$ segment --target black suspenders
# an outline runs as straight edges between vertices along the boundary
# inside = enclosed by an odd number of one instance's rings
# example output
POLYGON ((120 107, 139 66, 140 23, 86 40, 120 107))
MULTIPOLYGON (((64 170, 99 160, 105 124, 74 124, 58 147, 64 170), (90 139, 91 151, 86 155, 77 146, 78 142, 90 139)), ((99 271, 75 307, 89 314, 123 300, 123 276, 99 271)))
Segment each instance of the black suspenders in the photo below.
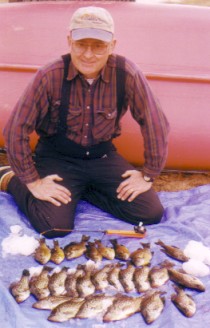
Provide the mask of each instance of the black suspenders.
MULTIPOLYGON (((62 56, 62 58, 64 62, 64 76, 62 85, 61 100, 60 108, 59 113, 58 129, 57 132, 59 135, 65 135, 67 128, 67 114, 69 105, 70 93, 70 82, 67 80, 69 64, 71 59, 70 54, 67 54, 62 56)), ((116 72, 117 94, 117 112, 116 125, 117 125, 120 118, 121 113, 124 100, 125 90, 125 58, 122 56, 117 55, 116 59, 117 65, 116 72)))

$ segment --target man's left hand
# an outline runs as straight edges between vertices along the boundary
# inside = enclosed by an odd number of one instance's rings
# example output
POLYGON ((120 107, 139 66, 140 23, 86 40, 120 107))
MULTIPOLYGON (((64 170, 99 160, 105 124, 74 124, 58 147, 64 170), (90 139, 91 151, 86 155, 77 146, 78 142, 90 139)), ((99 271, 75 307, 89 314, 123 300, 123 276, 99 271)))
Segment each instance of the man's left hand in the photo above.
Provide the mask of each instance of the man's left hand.
POLYGON ((117 189, 117 194, 118 192, 117 198, 123 200, 121 201, 127 200, 130 202, 134 200, 138 195, 147 191, 152 187, 152 182, 147 182, 145 181, 141 172, 137 170, 128 170, 121 176, 126 179, 121 183, 117 189))

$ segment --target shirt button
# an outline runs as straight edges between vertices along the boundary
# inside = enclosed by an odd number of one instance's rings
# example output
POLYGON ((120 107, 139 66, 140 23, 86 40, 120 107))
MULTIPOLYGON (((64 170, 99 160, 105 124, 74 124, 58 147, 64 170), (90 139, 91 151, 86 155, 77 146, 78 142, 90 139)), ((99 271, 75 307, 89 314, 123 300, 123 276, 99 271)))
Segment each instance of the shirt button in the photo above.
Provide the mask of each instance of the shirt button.
POLYGON ((89 123, 86 123, 85 126, 89 126, 89 123))
POLYGON ((87 135, 85 135, 84 138, 87 138, 87 135))
POLYGON ((90 108, 90 106, 85 107, 89 110, 90 108))
POLYGON ((90 152, 88 151, 87 150, 86 155, 89 156, 90 152))

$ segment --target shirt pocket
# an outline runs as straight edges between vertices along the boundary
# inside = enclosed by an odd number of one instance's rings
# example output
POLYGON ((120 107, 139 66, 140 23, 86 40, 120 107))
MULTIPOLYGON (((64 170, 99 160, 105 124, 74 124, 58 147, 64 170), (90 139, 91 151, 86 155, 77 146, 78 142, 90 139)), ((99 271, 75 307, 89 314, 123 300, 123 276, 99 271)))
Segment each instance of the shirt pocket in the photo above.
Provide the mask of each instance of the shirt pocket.
POLYGON ((61 102, 61 100, 57 100, 53 101, 53 102, 50 108, 50 122, 53 123, 57 123, 59 114, 59 109, 61 102))
POLYGON ((93 136, 95 139, 99 139, 101 138, 105 140, 111 139, 113 134, 114 134, 115 128, 116 119, 117 115, 117 109, 115 108, 105 108, 102 110, 96 110, 94 114, 94 121, 93 132, 93 136))
POLYGON ((69 108, 67 116, 67 126, 70 131, 75 132, 80 131, 82 128, 82 108, 77 106, 77 107, 70 105, 69 108))

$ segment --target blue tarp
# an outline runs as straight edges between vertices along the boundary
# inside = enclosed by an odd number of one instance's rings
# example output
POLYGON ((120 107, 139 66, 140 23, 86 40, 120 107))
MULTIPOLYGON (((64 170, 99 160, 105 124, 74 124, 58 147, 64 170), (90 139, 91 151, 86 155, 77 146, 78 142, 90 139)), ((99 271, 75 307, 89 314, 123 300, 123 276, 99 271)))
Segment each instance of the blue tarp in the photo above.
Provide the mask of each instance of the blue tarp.
MULTIPOLYGON (((165 243, 171 245, 175 245, 183 249, 191 239, 202 243, 210 248, 210 185, 205 185, 190 190, 175 192, 160 192, 159 196, 165 208, 165 214, 160 224, 147 227, 147 234, 145 238, 140 240, 132 238, 118 237, 118 242, 127 246, 131 252, 140 246, 140 242, 149 242, 154 253, 151 265, 151 267, 163 261, 166 257, 155 243, 159 238, 165 243)), ((92 319, 71 319, 70 321, 62 323, 54 323, 47 321, 50 311, 37 310, 32 308, 32 304, 36 301, 32 295, 24 302, 18 305, 8 290, 9 285, 20 277, 23 270, 32 267, 39 265, 32 256, 12 255, 2 256, 2 249, 1 247, 0 262, 0 326, 3 328, 29 328, 76 327, 106 328, 119 327, 148 327, 139 312, 125 320, 111 323, 103 323, 100 318, 92 319)), ((166 302, 161 316, 150 326, 154 328, 203 328, 209 327, 210 321, 210 280, 208 275, 207 277, 200 278, 206 286, 206 292, 199 292, 187 289, 187 293, 194 297, 197 307, 196 314, 191 318, 187 318, 179 312, 169 298, 174 291, 171 282, 164 286, 166 302)), ((92 229, 96 230, 117 229, 133 229, 132 225, 121 221, 81 200, 78 206, 76 216, 75 227, 78 229, 92 229)), ((40 237, 32 228, 25 217, 17 208, 12 197, 5 193, 0 193, 0 242, 9 235, 11 225, 21 225, 24 234, 38 238, 40 237)), ((62 247, 66 245, 71 241, 80 241, 82 234, 75 232, 63 238, 58 238, 59 243, 62 247)), ((109 245, 108 239, 113 238, 113 236, 109 236, 99 232, 88 232, 92 240, 101 238, 103 243, 109 245)), ((64 261, 60 266, 76 267, 78 263, 84 263, 88 260, 84 257, 70 261, 64 261)), ((53 240, 47 240, 47 244, 51 247, 53 246, 53 240)), ((177 269, 181 267, 181 263, 174 260, 177 269)))

